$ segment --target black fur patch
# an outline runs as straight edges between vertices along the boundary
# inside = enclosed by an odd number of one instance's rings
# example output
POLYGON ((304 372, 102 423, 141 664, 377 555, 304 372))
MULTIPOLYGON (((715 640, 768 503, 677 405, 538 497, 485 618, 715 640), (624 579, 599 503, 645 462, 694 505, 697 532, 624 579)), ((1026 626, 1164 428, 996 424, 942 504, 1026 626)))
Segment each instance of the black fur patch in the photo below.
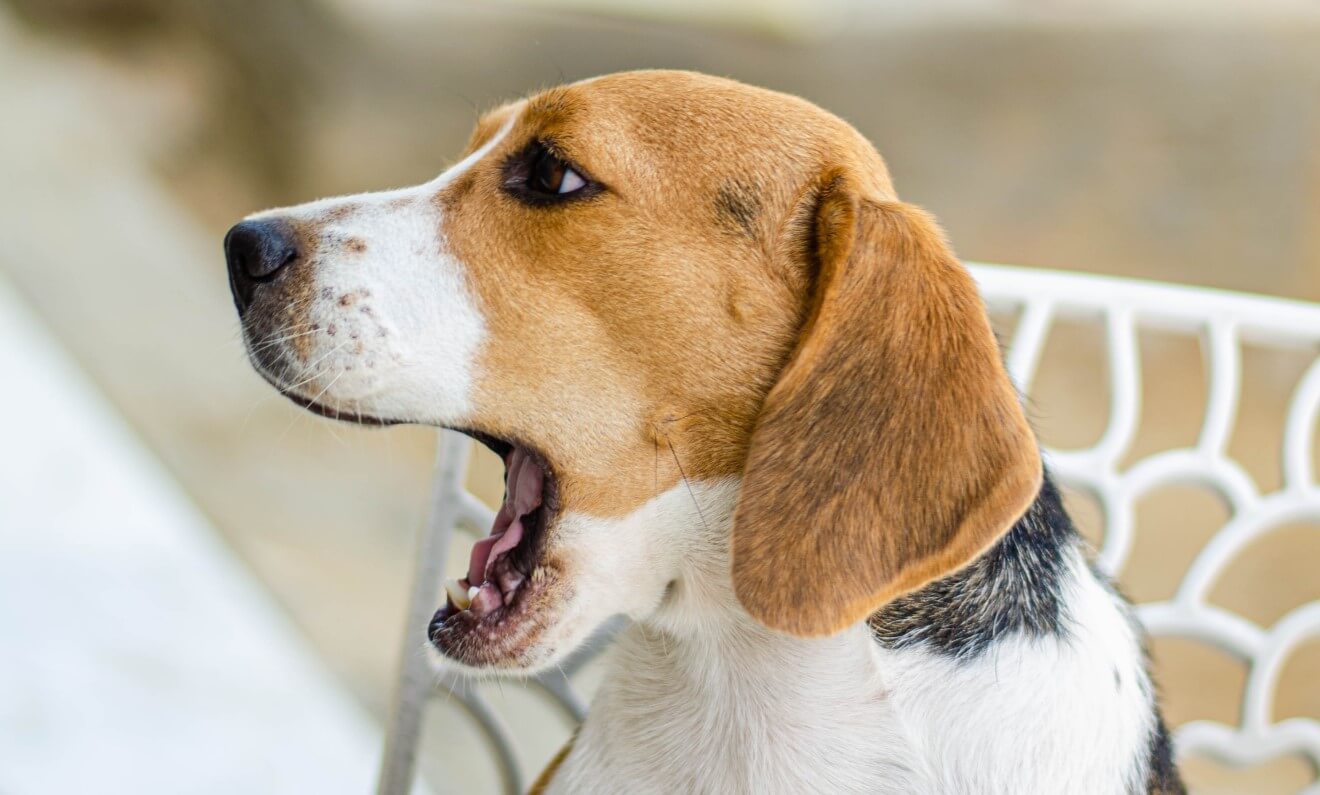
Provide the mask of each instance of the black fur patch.
POLYGON ((714 204, 718 220, 723 224, 753 240, 758 239, 757 220, 761 210, 761 204, 756 190, 751 186, 730 181, 721 186, 717 192, 714 204))
POLYGON ((1156 725, 1151 735, 1149 753, 1149 774, 1146 792, 1150 795, 1185 795, 1186 790, 1173 760, 1173 751, 1170 736, 1161 716, 1156 713, 1156 725))
POLYGON ((1065 635, 1067 631, 1061 603, 1066 551, 1079 542, 1079 536, 1064 509, 1057 489, 1047 471, 1040 492, 1031 507, 1006 535, 984 555, 960 571, 889 604, 868 619, 876 639, 885 647, 898 649, 924 644, 934 651, 963 661, 975 658, 1003 636, 1019 632, 1028 636, 1065 635))

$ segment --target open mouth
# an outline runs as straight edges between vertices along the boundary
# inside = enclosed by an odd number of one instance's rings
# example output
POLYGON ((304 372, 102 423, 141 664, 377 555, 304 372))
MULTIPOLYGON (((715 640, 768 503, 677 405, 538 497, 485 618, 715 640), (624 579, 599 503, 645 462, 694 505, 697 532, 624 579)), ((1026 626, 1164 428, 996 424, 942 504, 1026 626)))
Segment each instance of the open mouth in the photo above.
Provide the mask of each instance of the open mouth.
POLYGON ((466 576, 445 582, 446 602, 434 616, 428 632, 431 641, 443 652, 464 661, 469 657, 484 656, 468 646, 479 635, 492 642, 507 632, 516 632, 517 618, 525 612, 532 593, 545 583, 541 563, 547 524, 553 512, 556 494, 554 478, 544 458, 531 449, 473 432, 467 433, 500 455, 505 465, 505 495, 488 535, 475 543, 470 553, 466 576))

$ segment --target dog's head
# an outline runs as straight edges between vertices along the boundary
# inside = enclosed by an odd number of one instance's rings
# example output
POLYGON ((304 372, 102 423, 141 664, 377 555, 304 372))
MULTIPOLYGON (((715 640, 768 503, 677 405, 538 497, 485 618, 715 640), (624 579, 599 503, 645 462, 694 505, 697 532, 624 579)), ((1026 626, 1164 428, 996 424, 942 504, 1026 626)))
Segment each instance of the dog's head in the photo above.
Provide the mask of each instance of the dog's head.
POLYGON ((417 422, 463 430, 491 447, 507 465, 507 499, 432 626, 431 639, 446 655, 464 664, 527 670, 552 663, 614 613, 647 617, 688 588, 697 570, 729 580, 742 608, 767 626, 798 635, 824 635, 859 621, 881 605, 969 562, 1009 528, 1034 497, 1041 473, 1037 449, 999 355, 975 286, 924 212, 897 201, 881 157, 850 125, 800 99, 690 72, 639 72, 614 75, 551 90, 495 110, 479 121, 463 160, 434 180, 411 189, 328 200, 255 215, 233 228, 225 241, 233 288, 251 358, 278 390, 323 415, 363 422, 417 422))

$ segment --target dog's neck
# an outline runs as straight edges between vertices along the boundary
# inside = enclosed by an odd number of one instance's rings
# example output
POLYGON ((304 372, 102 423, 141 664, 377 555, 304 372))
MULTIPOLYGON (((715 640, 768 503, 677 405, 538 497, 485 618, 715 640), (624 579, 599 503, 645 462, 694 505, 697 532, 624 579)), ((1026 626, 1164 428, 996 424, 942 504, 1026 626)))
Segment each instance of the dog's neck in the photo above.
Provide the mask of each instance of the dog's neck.
MULTIPOLYGON (((824 667, 830 667, 832 676, 846 675, 851 680, 864 683, 873 673, 873 643, 869 629, 861 623, 839 634, 818 638, 799 638, 766 628, 747 613, 736 599, 729 575, 727 528, 714 528, 714 541, 686 567, 685 575, 673 582, 664 603, 653 615, 637 623, 639 640, 658 665, 678 664, 691 675, 704 674, 716 675, 737 673, 739 668, 759 665, 761 675, 790 682, 808 681, 824 667), (700 660, 705 671, 694 669, 692 660, 700 660)), ((765 685, 782 692, 793 687, 777 688, 768 680, 765 685)))
POLYGON ((658 649, 664 657, 671 657, 670 648, 677 645, 684 647, 680 657, 710 658, 713 665, 746 656, 773 659, 783 656, 800 660, 815 653, 832 652, 840 657, 845 649, 851 650, 847 656, 868 660, 869 633, 862 622, 846 632, 824 638, 802 639, 768 629, 749 615, 736 598, 729 572, 731 568, 729 539, 736 496, 736 488, 698 490, 692 497, 701 502, 700 531, 673 545, 681 559, 674 565, 680 574, 671 582, 665 597, 658 609, 637 623, 642 635, 660 640, 669 645, 658 649))
POLYGON ((887 606, 870 620, 834 636, 801 640, 762 627, 739 606, 729 578, 727 500, 702 501, 706 531, 698 545, 665 544, 684 561, 662 605, 623 632, 591 711, 551 792, 588 791, 606 781, 637 793, 688 791, 745 793, 818 791, 884 793, 990 791, 1010 780, 1023 792, 1136 792, 1171 768, 1167 738, 1154 711, 1137 631, 1120 600, 1086 564, 1056 490, 1048 480, 1028 513, 982 557, 957 572, 887 606), (1081 755, 1037 753, 1029 767, 995 767, 1005 760, 1020 760, 1021 747, 1052 750, 1061 736, 1095 751, 1081 755))
MULTIPOLYGON (((874 785, 877 771, 886 767, 882 753, 899 742, 879 674, 878 649, 868 628, 862 623, 830 637, 803 639, 779 633, 760 625, 739 605, 728 576, 727 510, 706 510, 706 534, 699 549, 688 548, 682 576, 674 581, 660 609, 626 629, 613 647, 610 671, 597 695, 577 746, 585 753, 574 758, 576 765, 603 767, 633 783, 631 791, 648 792, 657 781, 683 791, 682 782, 692 783, 691 791, 749 792, 782 790, 791 781, 790 791, 861 791, 874 785), (822 758, 836 761, 831 766, 812 763, 822 758)), ((883 780, 903 782, 902 771, 893 770, 883 780)))
POLYGON ((764 628, 739 605, 730 580, 729 533, 737 489, 728 486, 693 492, 692 499, 701 499, 701 533, 666 542, 682 558, 675 564, 681 575, 673 581, 661 607, 639 623, 643 630, 714 654, 727 646, 742 652, 750 649, 801 656, 807 646, 833 647, 843 642, 861 653, 871 647, 863 640, 872 639, 888 649, 924 645, 951 658, 966 659, 979 655, 998 638, 1015 633, 1036 637, 1062 633, 1062 603, 1067 566, 1078 559, 1080 539, 1063 506, 1061 495, 1049 475, 1029 509, 1001 539, 969 565, 885 606, 866 623, 834 637, 805 641, 764 628))

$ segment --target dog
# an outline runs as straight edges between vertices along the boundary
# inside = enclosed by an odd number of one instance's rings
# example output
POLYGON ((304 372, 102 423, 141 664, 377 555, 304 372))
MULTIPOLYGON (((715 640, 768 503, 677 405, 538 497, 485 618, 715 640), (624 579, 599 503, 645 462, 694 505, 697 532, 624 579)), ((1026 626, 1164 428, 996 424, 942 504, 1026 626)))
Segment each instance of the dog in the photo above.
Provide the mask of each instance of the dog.
POLYGON ((532 789, 543 793, 1183 793, 1131 610, 1091 563, 1051 481, 972 280, 927 213, 898 199, 881 155, 848 123, 799 98, 686 71, 644 71, 609 75, 545 91, 483 115, 460 163, 418 187, 331 199, 254 214, 232 228, 224 240, 231 286, 251 361, 266 381, 297 403, 326 417, 366 424, 418 423, 460 430, 486 445, 506 462, 506 494, 489 535, 473 546, 466 577, 450 582, 428 634, 437 653, 464 668, 527 674, 554 665, 614 615, 630 617, 585 722, 532 789))

